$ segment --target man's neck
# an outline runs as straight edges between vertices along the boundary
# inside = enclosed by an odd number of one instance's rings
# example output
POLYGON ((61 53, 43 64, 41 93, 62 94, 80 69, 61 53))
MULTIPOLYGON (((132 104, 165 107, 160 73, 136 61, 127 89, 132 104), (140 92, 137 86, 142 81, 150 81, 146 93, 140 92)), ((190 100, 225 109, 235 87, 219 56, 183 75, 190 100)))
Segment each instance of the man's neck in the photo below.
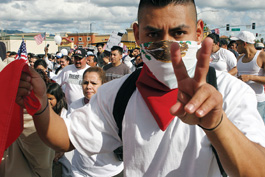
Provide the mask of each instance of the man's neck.
POLYGON ((112 63, 112 66, 116 67, 122 64, 120 63, 122 62, 115 62, 117 63, 112 63))
POLYGON ((251 47, 253 46, 246 48, 245 57, 245 58, 252 59, 253 59, 257 51, 255 48, 256 47, 251 47))

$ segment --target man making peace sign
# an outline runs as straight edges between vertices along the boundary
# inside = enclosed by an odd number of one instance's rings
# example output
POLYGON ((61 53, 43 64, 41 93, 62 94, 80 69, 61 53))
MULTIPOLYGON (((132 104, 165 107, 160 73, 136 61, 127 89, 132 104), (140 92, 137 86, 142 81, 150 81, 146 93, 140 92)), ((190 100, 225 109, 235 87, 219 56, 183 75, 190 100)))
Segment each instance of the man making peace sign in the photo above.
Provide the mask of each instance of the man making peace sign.
POLYGON ((262 120, 257 111, 254 92, 242 82, 226 73, 217 72, 217 80, 218 90, 206 83, 206 76, 208 71, 210 54, 213 43, 211 39, 206 39, 197 53, 197 57, 192 52, 202 40, 203 34, 203 21, 197 20, 195 3, 191 0, 140 0, 138 15, 138 23, 133 26, 136 42, 140 45, 143 58, 145 64, 137 81, 137 88, 129 100, 124 116, 122 133, 123 141, 119 138, 117 126, 112 114, 114 101, 119 88, 128 76, 115 80, 102 86, 86 106, 72 113, 65 122, 53 112, 50 106, 46 109, 47 101, 45 86, 40 77, 31 69, 31 76, 24 73, 21 78, 20 87, 18 91, 17 103, 23 106, 23 98, 32 88, 42 105, 40 111, 34 117, 35 125, 43 141, 53 148, 60 151, 67 151, 75 148, 81 153, 88 156, 93 154, 111 152, 123 144, 124 164, 124 176, 172 176, 207 177, 221 176, 215 157, 212 152, 211 145, 215 148, 222 164, 229 176, 265 176, 265 170, 263 166, 265 159, 265 130, 262 120))

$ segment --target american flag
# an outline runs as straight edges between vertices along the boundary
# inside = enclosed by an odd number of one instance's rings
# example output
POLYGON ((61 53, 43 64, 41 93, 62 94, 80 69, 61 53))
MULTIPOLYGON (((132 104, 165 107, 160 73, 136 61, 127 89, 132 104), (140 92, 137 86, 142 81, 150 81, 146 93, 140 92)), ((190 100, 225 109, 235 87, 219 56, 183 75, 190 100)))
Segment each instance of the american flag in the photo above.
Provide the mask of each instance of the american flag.
POLYGON ((211 29, 211 33, 214 33, 219 35, 220 33, 219 29, 217 28, 212 30, 211 29))
POLYGON ((28 59, 27 54, 26 45, 24 41, 24 39, 22 39, 22 42, 16 56, 15 55, 15 60, 17 60, 21 59, 25 60, 26 63, 28 63, 28 59))
POLYGON ((38 46, 39 45, 43 42, 43 39, 44 41, 46 37, 45 33, 40 33, 42 34, 39 34, 35 36, 34 37, 35 40, 38 46))

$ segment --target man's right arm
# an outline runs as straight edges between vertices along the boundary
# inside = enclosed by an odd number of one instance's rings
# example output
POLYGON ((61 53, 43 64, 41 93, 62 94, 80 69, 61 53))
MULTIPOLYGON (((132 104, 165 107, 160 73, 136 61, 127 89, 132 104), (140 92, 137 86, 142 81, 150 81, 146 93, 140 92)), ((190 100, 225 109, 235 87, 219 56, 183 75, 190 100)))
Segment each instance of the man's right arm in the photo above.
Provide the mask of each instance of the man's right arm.
POLYGON ((35 95, 41 103, 41 109, 33 116, 36 129, 40 137, 47 145, 51 147, 57 151, 68 151, 74 148, 71 143, 69 139, 69 135, 68 134, 66 125, 63 119, 58 115, 54 112, 49 103, 46 94, 46 86, 43 80, 35 70, 29 67, 30 72, 31 76, 23 72, 20 81, 16 99, 16 103, 24 108, 24 97, 28 96, 32 89, 35 95))

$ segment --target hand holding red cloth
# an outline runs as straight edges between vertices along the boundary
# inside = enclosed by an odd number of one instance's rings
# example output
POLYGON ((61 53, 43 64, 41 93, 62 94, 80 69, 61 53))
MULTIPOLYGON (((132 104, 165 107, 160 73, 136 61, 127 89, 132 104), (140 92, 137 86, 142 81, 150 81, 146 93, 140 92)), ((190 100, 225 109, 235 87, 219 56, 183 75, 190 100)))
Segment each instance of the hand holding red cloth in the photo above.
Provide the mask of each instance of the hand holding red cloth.
MULTIPOLYGON (((24 60, 15 60, 6 66, 0 73, 0 84, 1 82, 0 95, 1 99, 0 100, 0 140, 0 157, 2 157, 4 152, 19 136, 23 129, 23 108, 21 107, 15 102, 19 85, 21 74, 22 72, 26 72, 30 75, 29 67, 24 60)), ((27 111, 30 115, 34 115, 41 107, 39 100, 34 95, 33 91, 31 91, 30 95, 24 98, 24 104, 27 111)))

